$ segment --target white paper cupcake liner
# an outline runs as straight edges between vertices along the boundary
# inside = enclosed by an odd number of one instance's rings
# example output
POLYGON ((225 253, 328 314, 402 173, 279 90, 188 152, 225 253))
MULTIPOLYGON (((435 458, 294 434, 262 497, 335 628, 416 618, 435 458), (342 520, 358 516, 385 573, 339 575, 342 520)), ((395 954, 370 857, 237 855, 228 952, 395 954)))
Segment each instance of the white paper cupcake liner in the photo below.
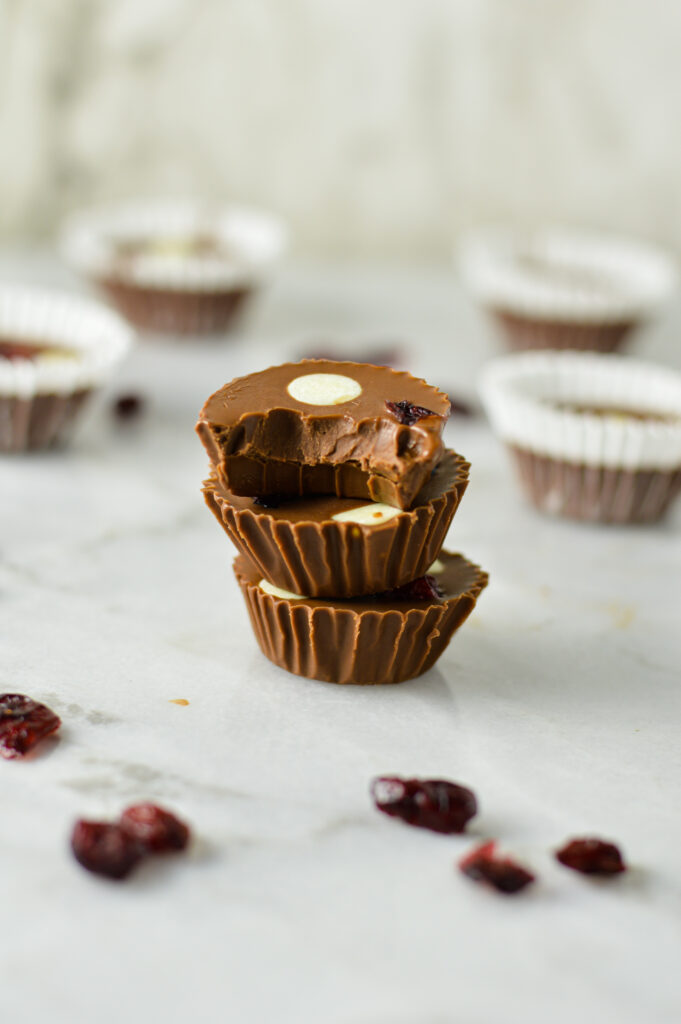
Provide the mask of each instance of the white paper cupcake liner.
POLYGON ((530 320, 584 325, 633 324, 651 315, 666 301, 676 285, 676 266, 664 252, 652 246, 609 235, 554 228, 522 233, 503 228, 491 228, 473 233, 461 243, 460 260, 464 280, 478 300, 495 311, 530 320))
POLYGON ((522 480, 533 502, 548 511, 607 521, 652 520, 662 514, 676 494, 681 473, 681 375, 667 369, 637 361, 591 353, 536 353, 508 357, 491 362, 482 374, 480 393, 494 430, 515 453, 522 480), (670 416, 667 422, 620 415, 600 415, 559 406, 563 405, 615 409, 670 416))
POLYGON ((74 214, 65 224, 61 236, 61 248, 66 261, 82 274, 95 279, 116 278, 141 287, 177 291, 213 293, 240 286, 251 286, 261 282, 281 256, 286 246, 286 230, 278 217, 246 208, 185 199, 181 200, 139 200, 74 214), (123 272, 118 249, 119 244, 158 238, 181 240, 198 236, 215 237, 234 257, 230 259, 215 254, 199 255, 175 251, 137 256, 123 272))
POLYGON ((0 358, 0 451, 14 451, 48 446, 61 440, 88 395, 103 384, 131 346, 131 330, 113 313, 92 301, 65 293, 47 291, 26 286, 0 284, 0 339, 30 342, 67 348, 72 355, 62 358, 46 354, 29 360, 0 358))

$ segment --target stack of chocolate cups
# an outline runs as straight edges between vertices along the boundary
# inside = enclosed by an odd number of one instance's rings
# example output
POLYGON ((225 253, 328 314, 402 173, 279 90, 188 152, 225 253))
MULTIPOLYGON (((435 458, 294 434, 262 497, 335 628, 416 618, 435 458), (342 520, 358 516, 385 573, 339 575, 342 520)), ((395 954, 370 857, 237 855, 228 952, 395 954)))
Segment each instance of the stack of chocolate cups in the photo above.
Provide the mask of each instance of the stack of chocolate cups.
POLYGON ((450 407, 445 395, 409 374, 364 364, 305 359, 234 380, 208 398, 196 428, 212 463, 212 473, 204 485, 204 500, 239 551, 233 566, 259 645, 269 660, 292 673, 329 682, 367 684, 400 682, 422 674, 433 665, 472 610, 488 579, 485 572, 462 556, 441 550, 447 531, 468 483, 469 465, 460 455, 443 447, 441 435, 450 407))

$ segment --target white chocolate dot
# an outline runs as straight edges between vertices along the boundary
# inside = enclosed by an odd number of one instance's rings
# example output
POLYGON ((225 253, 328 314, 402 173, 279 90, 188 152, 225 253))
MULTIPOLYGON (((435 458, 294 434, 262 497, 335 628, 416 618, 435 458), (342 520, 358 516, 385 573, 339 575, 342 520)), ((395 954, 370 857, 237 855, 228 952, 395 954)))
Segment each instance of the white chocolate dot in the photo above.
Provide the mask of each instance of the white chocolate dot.
POLYGON ((304 375, 296 378, 289 383, 287 390, 290 396, 301 403, 315 405, 340 405, 358 397, 362 391, 361 385, 354 379, 343 375, 319 373, 304 375))
POLYGON ((440 559, 436 559, 427 571, 427 574, 437 574, 441 573, 446 569, 444 564, 440 559))
POLYGON ((267 594, 284 600, 305 600, 304 596, 286 590, 278 587, 270 583, 269 581, 262 579, 258 585, 261 590, 267 594))
POLYGON ((371 503, 335 514, 332 519, 339 522, 349 522, 364 525, 379 525, 401 514, 401 510, 383 503, 371 503))

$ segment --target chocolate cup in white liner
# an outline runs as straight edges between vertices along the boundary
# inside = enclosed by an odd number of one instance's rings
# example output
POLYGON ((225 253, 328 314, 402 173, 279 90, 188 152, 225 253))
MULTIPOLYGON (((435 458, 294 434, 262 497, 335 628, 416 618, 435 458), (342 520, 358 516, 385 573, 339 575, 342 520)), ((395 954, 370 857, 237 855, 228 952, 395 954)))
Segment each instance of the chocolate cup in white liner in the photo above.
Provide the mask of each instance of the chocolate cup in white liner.
POLYGON ((287 232, 279 218, 251 209, 192 199, 166 200, 137 200, 74 214, 62 228, 60 246, 63 256, 74 269, 95 283, 131 324, 145 331, 182 335, 219 334, 235 326, 251 298, 265 284, 286 246, 287 232), (210 243, 204 252, 191 248, 198 238, 210 243))
POLYGON ((492 427, 510 451, 526 496, 541 511, 579 520, 608 523, 652 523, 663 517, 681 489, 681 375, 667 368, 616 356, 591 353, 522 353, 495 360, 483 370, 480 391, 492 427))
POLYGON ((132 338, 131 330, 116 314, 96 303, 71 294, 19 285, 0 284, 0 341, 39 346, 41 353, 31 358, 5 358, 0 353, 0 453, 18 452, 48 448, 62 444, 69 436, 77 415, 89 397, 107 381, 116 366, 128 352, 132 338))
POLYGON ((555 228, 524 232, 501 228, 492 228, 471 233, 460 246, 460 262, 464 281, 477 300, 493 315, 511 350, 540 349, 571 349, 609 352, 619 348, 632 330, 654 315, 664 305, 678 283, 674 262, 660 249, 616 236, 555 228))

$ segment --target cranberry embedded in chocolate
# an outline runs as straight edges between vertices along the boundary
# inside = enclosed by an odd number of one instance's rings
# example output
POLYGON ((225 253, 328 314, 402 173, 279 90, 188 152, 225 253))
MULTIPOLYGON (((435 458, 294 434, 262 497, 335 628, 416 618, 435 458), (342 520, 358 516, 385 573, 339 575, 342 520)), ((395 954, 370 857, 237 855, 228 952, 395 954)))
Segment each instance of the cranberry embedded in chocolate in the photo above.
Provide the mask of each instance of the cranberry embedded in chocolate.
POLYGON ((610 875, 621 873, 626 870, 626 866, 619 850, 615 845, 596 838, 583 838, 570 841, 556 853, 556 859, 565 866, 585 874, 610 875))
POLYGON ((376 598, 383 601, 437 601, 442 600, 443 594, 434 576, 427 574, 402 586, 376 595, 376 598))
POLYGON ((496 842, 492 840, 477 847, 459 862, 459 868, 465 875, 473 880, 489 884, 498 891, 508 895, 518 892, 536 880, 535 876, 510 858, 497 856, 495 852, 496 848, 496 842))
POLYGON ((80 864, 89 871, 114 879, 124 879, 146 853, 136 840, 117 824, 79 820, 74 827, 71 839, 71 845, 74 855, 80 864))
POLYGON ((414 405, 407 400, 396 401, 386 401, 385 404, 389 412, 402 424, 410 426, 423 418, 438 415, 438 414, 422 406, 414 405))
POLYGON ((119 823, 120 827, 131 839, 135 841, 148 853, 160 853, 182 850, 187 846, 190 834, 189 828, 173 814, 151 803, 144 803, 128 807, 122 814, 119 823))
POLYGON ((402 779, 398 777, 379 777, 372 782, 371 791, 376 807, 388 815, 400 818, 408 824, 447 834, 463 832, 468 821, 477 814, 477 802, 474 793, 466 787, 444 780, 402 779))
POLYGON ((273 495, 269 496, 257 496, 252 499, 254 504, 264 508, 271 508, 275 509, 279 507, 285 499, 278 495, 273 495))
POLYGON ((57 730, 61 724, 59 717, 45 705, 21 694, 0 694, 0 756, 10 759, 26 755, 37 743, 57 730))

